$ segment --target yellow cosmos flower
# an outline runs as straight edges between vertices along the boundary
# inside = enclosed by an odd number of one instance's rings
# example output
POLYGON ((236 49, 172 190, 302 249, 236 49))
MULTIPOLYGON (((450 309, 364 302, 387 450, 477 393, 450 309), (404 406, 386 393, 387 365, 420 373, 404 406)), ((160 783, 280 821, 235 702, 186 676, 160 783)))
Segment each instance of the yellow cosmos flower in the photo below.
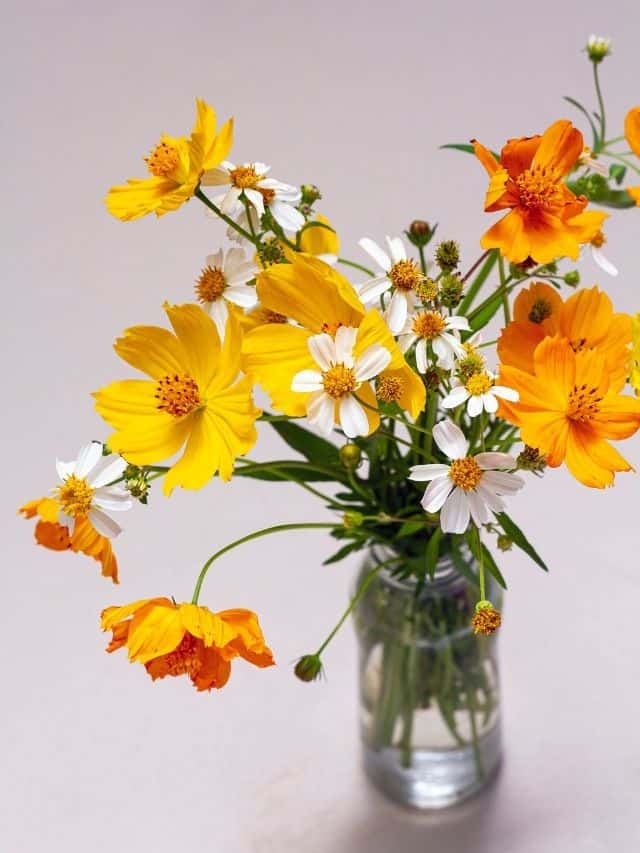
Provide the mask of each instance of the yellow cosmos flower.
MULTIPOLYGON (((307 411, 310 393, 292 391, 293 378, 302 371, 317 370, 317 365, 309 348, 309 338, 325 332, 334 337, 341 326, 357 329, 352 355, 358 360, 369 347, 378 344, 392 355, 388 367, 380 376, 381 380, 391 376, 398 388, 397 403, 414 417, 425 407, 425 387, 419 376, 410 368, 382 317, 376 309, 366 311, 349 281, 328 265, 312 257, 300 254, 291 258, 293 263, 273 265, 258 275, 257 288, 261 305, 268 310, 287 316, 301 325, 273 323, 258 326, 246 335, 243 344, 243 366, 246 372, 269 393, 274 407, 292 417, 304 417, 307 411)), ((359 398, 365 403, 370 433, 378 427, 380 417, 368 407, 377 408, 376 397, 369 385, 363 384, 358 391, 359 398)))
POLYGON ((523 443, 537 449, 550 467, 557 467, 564 461, 574 477, 587 486, 603 488, 612 484, 615 472, 633 470, 631 466, 608 441, 629 438, 640 428, 640 399, 620 395, 625 379, 613 379, 598 349, 575 351, 569 340, 557 336, 546 338, 535 348, 533 374, 511 366, 501 366, 500 381, 519 392, 519 403, 500 408, 498 414, 520 427, 523 443))
POLYGON ((112 383, 95 393, 97 410, 116 431, 107 439, 110 448, 124 456, 131 463, 142 465, 158 463, 173 456, 184 446, 184 452, 164 478, 163 491, 168 495, 178 485, 188 489, 198 489, 205 485, 217 471, 224 481, 231 478, 236 457, 249 451, 257 439, 255 420, 262 413, 253 404, 251 379, 240 377, 241 332, 237 320, 231 314, 222 345, 213 320, 197 305, 164 306, 175 334, 156 326, 136 326, 126 330, 124 336, 116 341, 114 349, 125 361, 150 376, 151 380, 125 380, 112 383))
POLYGON ((133 220, 153 212, 160 216, 179 207, 193 196, 204 173, 216 167, 229 153, 233 140, 233 119, 228 120, 216 133, 216 116, 214 110, 201 99, 196 99, 196 119, 190 137, 171 137, 163 134, 159 143, 145 160, 151 177, 144 179, 128 179, 127 184, 111 187, 105 200, 106 206, 112 215, 123 221, 133 220))
POLYGON ((632 364, 630 378, 630 383, 635 390, 636 394, 640 395, 640 312, 633 317, 632 326, 632 336, 633 340, 632 355, 632 364))
POLYGON ((319 225, 312 225, 303 229, 300 235, 299 247, 301 252, 317 257, 328 263, 335 263, 339 254, 340 244, 338 235, 332 228, 330 221, 324 215, 318 214, 314 216, 314 220, 323 224, 319 225))
POLYGON ((626 140, 631 150, 640 158, 640 106, 635 106, 629 110, 625 118, 624 127, 624 132, 626 140))
POLYGON ((490 177, 485 204, 485 212, 510 211, 486 232, 481 241, 482 248, 497 248, 512 263, 521 263, 530 258, 539 263, 548 263, 559 257, 577 258, 581 244, 589 242, 600 229, 607 214, 599 211, 585 211, 587 197, 574 195, 563 181, 583 153, 584 145, 582 134, 568 120, 558 120, 541 135, 509 140, 503 148, 499 160, 486 148, 474 140, 475 153, 490 177))
POLYGON ((240 657, 257 666, 263 668, 275 664, 271 650, 267 647, 256 615, 249 610, 235 609, 215 613, 203 606, 188 603, 176 604, 170 599, 162 597, 137 601, 120 607, 109 607, 102 612, 101 629, 113 631, 112 639, 106 650, 110 653, 126 646, 130 662, 142 663, 153 680, 169 676, 188 675, 199 692, 223 687, 229 679, 232 659, 240 657))

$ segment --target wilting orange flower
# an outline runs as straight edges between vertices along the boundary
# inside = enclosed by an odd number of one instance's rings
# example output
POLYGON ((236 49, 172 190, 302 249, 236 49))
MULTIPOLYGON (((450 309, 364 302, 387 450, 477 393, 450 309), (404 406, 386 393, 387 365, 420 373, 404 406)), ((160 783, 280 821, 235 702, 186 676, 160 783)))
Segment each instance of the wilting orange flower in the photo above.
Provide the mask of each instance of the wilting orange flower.
POLYGON ((597 211, 584 212, 588 198, 573 194, 563 181, 582 154, 584 146, 582 134, 567 120, 558 120, 541 135, 507 140, 498 161, 491 152, 477 141, 473 141, 476 155, 489 174, 490 180, 485 203, 485 212, 511 211, 489 229, 482 238, 481 245, 486 249, 498 248, 509 261, 520 264, 530 258, 539 263, 548 263, 557 258, 567 256, 577 259, 580 245, 589 242, 599 230, 607 214, 597 211))
POLYGON ((160 597, 136 601, 120 607, 109 607, 102 612, 101 629, 114 632, 106 652, 112 652, 124 646, 128 649, 129 661, 142 663, 153 680, 169 676, 188 675, 199 692, 223 687, 229 679, 232 659, 240 657, 261 668, 274 665, 272 651, 267 647, 255 613, 240 608, 214 613, 204 606, 188 603, 177 604, 168 598, 160 597))
POLYGON ((38 500, 30 501, 18 510, 27 519, 39 516, 34 533, 37 543, 51 550, 80 552, 92 557, 101 564, 103 576, 111 578, 114 583, 118 583, 118 564, 109 539, 96 531, 86 517, 76 517, 74 530, 71 534, 67 526, 58 522, 60 506, 54 498, 45 497, 38 500))
POLYGON ((631 150, 640 158, 640 106, 635 106, 630 109, 625 117, 624 130, 626 140, 631 150))
POLYGON ((513 366, 530 373, 534 372, 534 352, 539 343, 546 337, 558 335, 568 340, 575 352, 597 348, 614 380, 626 380, 629 363, 629 347, 632 335, 632 320, 628 314, 614 312, 610 298, 597 287, 579 290, 571 296, 565 302, 554 288, 547 284, 538 282, 521 291, 514 302, 514 318, 501 333, 498 342, 498 354, 502 363, 513 366))
POLYGON ((631 466, 608 441, 628 438, 640 428, 640 399, 619 394, 626 380, 611 376, 598 349, 574 351, 569 340, 558 336, 545 338, 534 350, 533 374, 505 364, 500 369, 500 382, 519 391, 519 402, 500 409, 498 414, 520 427, 523 443, 539 450, 551 467, 557 467, 564 461, 575 478, 588 486, 600 488, 613 484, 614 472, 633 470, 631 466))

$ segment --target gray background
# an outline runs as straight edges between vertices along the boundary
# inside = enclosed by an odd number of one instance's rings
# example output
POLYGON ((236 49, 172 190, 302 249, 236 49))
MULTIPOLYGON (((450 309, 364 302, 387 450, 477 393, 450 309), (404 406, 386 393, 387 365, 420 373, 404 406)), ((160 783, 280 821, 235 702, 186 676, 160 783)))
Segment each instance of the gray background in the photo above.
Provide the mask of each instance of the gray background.
MULTIPOLYGON (((3 15, 2 204, 3 320, 3 532, 0 848, 4 853, 219 849, 234 853, 446 851, 553 853, 638 850, 640 765, 638 717, 638 480, 622 474, 614 491, 591 492, 558 470, 513 500, 512 510, 553 566, 549 578, 514 552, 501 561, 511 586, 502 649, 507 756, 499 782, 488 795, 446 816, 420 817, 391 807, 366 785, 357 763, 354 638, 348 625, 326 653, 327 682, 306 686, 291 677, 290 662, 319 643, 345 603, 357 561, 321 568, 331 544, 322 533, 293 534, 249 545, 221 561, 207 581, 202 600, 216 609, 242 605, 256 610, 281 666, 261 672, 239 662, 225 691, 198 696, 183 679, 152 684, 140 667, 105 655, 97 617, 103 606, 158 594, 187 599, 204 558, 231 538, 270 523, 325 518, 312 499, 289 486, 215 482, 199 493, 178 493, 128 514, 126 532, 117 543, 123 584, 113 588, 84 557, 48 553, 32 545, 32 525, 15 517, 17 503, 44 493, 54 484, 54 457, 72 458, 82 441, 106 434, 87 393, 112 379, 132 374, 111 352, 111 341, 127 324, 162 322, 161 301, 187 301, 205 255, 218 248, 223 232, 195 202, 163 219, 124 224, 109 218, 100 201, 109 185, 143 172, 142 160, 162 130, 178 134, 191 128, 195 94, 238 120, 233 159, 263 159, 286 182, 315 181, 324 191, 323 207, 343 236, 343 254, 364 260, 354 243, 360 236, 399 232, 415 215, 439 222, 441 235, 461 240, 468 263, 476 257, 478 236, 493 220, 482 213, 485 173, 474 160, 436 147, 475 136, 496 147, 508 136, 537 132, 570 111, 559 98, 568 93, 592 103, 589 64, 579 50, 591 31, 614 36, 614 55, 603 68, 611 127, 620 127, 627 107, 639 102, 637 3, 497 3, 362 2, 112 3, 9 3, 3 15)), ((609 254, 622 270, 618 280, 607 280, 587 258, 581 266, 584 284, 603 282, 621 310, 638 311, 638 212, 627 212, 608 225, 609 254)), ((266 430, 255 455, 264 458, 283 450, 266 430)), ((631 441, 624 451, 638 460, 640 443, 631 441)))

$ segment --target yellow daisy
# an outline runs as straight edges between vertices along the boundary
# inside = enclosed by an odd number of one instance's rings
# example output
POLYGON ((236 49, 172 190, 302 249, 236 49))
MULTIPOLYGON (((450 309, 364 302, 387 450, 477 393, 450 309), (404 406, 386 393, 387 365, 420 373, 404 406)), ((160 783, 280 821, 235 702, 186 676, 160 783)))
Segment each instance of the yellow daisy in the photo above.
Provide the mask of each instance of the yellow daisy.
POLYGON ((197 189, 203 174, 219 165, 229 153, 233 140, 233 119, 228 120, 216 134, 216 116, 214 110, 201 99, 196 99, 196 119, 190 137, 171 137, 163 134, 159 143, 145 160, 151 177, 143 179, 129 179, 126 184, 112 187, 106 196, 105 203, 110 213, 120 220, 127 221, 136 219, 153 212, 160 216, 179 207, 193 196, 197 189))
POLYGON ((164 305, 175 334, 156 326, 137 326, 127 329, 113 346, 120 357, 149 376, 150 380, 125 380, 112 383, 95 393, 96 409, 116 431, 108 438, 108 446, 136 465, 157 464, 175 455, 184 447, 184 452, 169 470, 164 480, 163 491, 169 495, 176 486, 191 489, 201 488, 218 472, 223 481, 231 478, 235 459, 253 446, 257 438, 255 420, 262 413, 255 407, 252 397, 252 381, 247 377, 240 378, 241 331, 237 319, 230 315, 223 344, 211 318, 197 305, 168 306, 164 305))

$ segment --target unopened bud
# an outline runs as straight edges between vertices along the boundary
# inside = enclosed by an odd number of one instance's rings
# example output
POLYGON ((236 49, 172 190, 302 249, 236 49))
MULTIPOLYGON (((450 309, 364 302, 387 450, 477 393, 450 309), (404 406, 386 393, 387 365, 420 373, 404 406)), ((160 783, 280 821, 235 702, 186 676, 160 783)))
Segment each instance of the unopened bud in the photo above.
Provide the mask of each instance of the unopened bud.
POLYGON ((447 240, 440 243, 436 250, 435 259, 436 263, 444 273, 450 272, 457 268, 460 260, 460 253, 458 244, 453 240, 447 240))
POLYGON ((591 35, 588 40, 585 50, 587 51, 589 58, 594 64, 598 64, 607 56, 611 54, 611 39, 607 37, 603 37, 595 35, 591 35))
POLYGON ((312 184, 303 184, 301 187, 301 204, 313 205, 314 202, 322 198, 321 192, 317 186, 312 184))
POLYGON ((500 550, 505 552, 511 550, 513 545, 513 541, 510 537, 505 534, 500 534, 497 538, 497 546, 500 550))
POLYGON ((460 303, 463 292, 463 282, 457 275, 445 275, 440 282, 439 298, 442 304, 450 308, 454 308, 460 303))
POLYGON ((432 235, 432 231, 427 221, 415 219, 411 223, 407 235, 413 244, 418 247, 427 245, 432 235))
POLYGON ((322 674, 322 665, 320 657, 316 654, 311 655, 306 655, 300 658, 296 664, 294 671, 297 678, 304 682, 311 682, 317 679, 322 674))
POLYGON ((361 462, 362 454, 362 450, 355 444, 349 443, 342 446, 339 451, 340 460, 344 467, 352 470, 357 468, 361 462))
POLYGON ((343 515, 342 521, 345 528, 350 529, 354 529, 360 527, 364 520, 363 514, 354 510, 348 510, 343 515))
POLYGON ((568 272, 564 276, 564 282, 568 285, 574 287, 578 285, 580 281, 580 275, 578 270, 573 270, 568 272))

